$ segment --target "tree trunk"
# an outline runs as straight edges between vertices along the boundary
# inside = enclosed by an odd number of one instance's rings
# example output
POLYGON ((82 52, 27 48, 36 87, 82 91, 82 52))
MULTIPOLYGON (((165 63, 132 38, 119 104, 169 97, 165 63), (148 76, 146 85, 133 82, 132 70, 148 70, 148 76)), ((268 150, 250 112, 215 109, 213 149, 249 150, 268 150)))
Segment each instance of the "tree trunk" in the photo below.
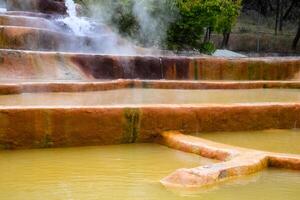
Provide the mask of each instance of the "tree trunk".
POLYGON ((265 0, 259 0, 258 3, 260 9, 260 13, 265 16, 267 15, 268 11, 268 2, 265 0))
POLYGON ((284 0, 280 0, 280 7, 279 12, 280 10, 279 23, 279 31, 281 32, 283 29, 283 22, 284 8, 284 0))
POLYGON ((296 50, 298 42, 300 38, 300 21, 299 19, 298 30, 296 34, 295 38, 293 42, 292 49, 295 50, 296 50))
POLYGON ((275 28, 275 35, 277 35, 279 25, 279 21, 280 7, 281 0, 276 0, 276 13, 275 28))
POLYGON ((230 37, 230 32, 223 32, 223 39, 221 48, 223 49, 227 49, 228 47, 228 45, 230 37))
POLYGON ((267 0, 268 5, 271 11, 274 11, 274 9, 272 5, 272 2, 269 0, 267 0))
POLYGON ((291 4, 287 10, 286 11, 283 17, 283 20, 287 20, 288 17, 292 9, 293 9, 297 2, 297 0, 293 0, 291 4))
POLYGON ((202 42, 206 43, 210 41, 211 37, 211 29, 209 26, 206 30, 205 37, 204 36, 204 41, 202 42))
POLYGON ((209 28, 208 37, 208 42, 212 41, 211 40, 211 34, 212 30, 213 29, 209 28))

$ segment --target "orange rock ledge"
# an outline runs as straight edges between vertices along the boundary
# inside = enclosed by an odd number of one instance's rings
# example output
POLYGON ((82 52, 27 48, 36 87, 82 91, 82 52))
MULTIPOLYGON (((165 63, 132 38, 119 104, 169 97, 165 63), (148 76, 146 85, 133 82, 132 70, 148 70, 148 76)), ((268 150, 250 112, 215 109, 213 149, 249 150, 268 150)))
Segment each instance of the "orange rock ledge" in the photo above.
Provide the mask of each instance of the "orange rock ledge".
POLYGON ((157 141, 158 142, 169 147, 184 151, 197 154, 206 157, 220 160, 224 162, 188 169, 179 169, 160 181, 164 186, 174 188, 174 187, 187 188, 199 188, 205 186, 211 185, 236 177, 254 173, 269 167, 275 167, 300 170, 300 155, 282 154, 260 151, 226 145, 195 137, 181 134, 180 132, 174 131, 167 132, 163 132, 157 141))

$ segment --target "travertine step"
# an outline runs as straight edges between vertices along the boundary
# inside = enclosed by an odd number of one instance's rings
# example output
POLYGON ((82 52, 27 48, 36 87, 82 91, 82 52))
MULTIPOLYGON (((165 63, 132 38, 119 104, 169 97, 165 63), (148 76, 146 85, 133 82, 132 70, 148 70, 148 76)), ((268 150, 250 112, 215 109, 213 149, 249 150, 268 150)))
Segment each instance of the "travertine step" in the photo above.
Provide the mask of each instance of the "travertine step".
MULTIPOLYGON (((85 80, 108 79, 144 79, 157 80, 161 79, 174 80, 295 80, 300 80, 300 59, 296 57, 294 58, 240 58, 232 59, 208 57, 181 57, 159 56, 122 56, 91 54, 27 51, 7 50, 0 50, 0 79, 27 79, 60 80, 80 79, 85 80)), ((9 37, 18 36, 18 32, 14 32, 15 28, 9 30, 4 29, 4 31, 9 37)), ((62 43, 49 43, 49 37, 44 36, 39 39, 48 44, 58 46, 62 43)), ((71 38, 65 38, 67 41, 71 38)), ((54 35, 55 40, 57 35, 54 35)), ((21 45, 23 40, 20 40, 21 45)), ((56 38, 61 39, 61 37, 56 38)), ((16 42, 16 40, 11 41, 16 42)))
POLYGON ((52 30, 41 28, 37 28, 18 26, 0 26, 0 49, 30 50, 36 50, 48 51, 87 52, 106 52, 106 48, 108 43, 120 44, 120 49, 122 49, 122 45, 127 43, 124 41, 120 40, 115 42, 116 38, 110 34, 103 35, 100 37, 92 37, 76 36, 57 31, 58 30, 52 30))
POLYGON ((225 90, 240 89, 300 89, 300 81, 180 81, 158 80, 148 80, 126 79, 112 80, 100 81, 78 80, 52 81, 43 80, 14 80, 0 80, 0 95, 31 93, 41 93, 50 92, 54 93, 61 92, 67 93, 68 92, 82 92, 103 91, 121 89, 163 89, 186 90, 202 90, 221 89, 225 90))
MULTIPOLYGON (((76 92, 82 97, 82 92, 130 88, 189 89, 215 89, 300 88, 300 58, 239 58, 233 59, 206 57, 146 56, 127 56, 148 53, 144 49, 136 48, 128 48, 128 43, 124 40, 114 37, 109 29, 100 37, 88 37, 76 36, 55 22, 56 18, 66 13, 61 1, 29 0, 22 9, 23 0, 9 0, 10 10, 18 10, 0 13, 0 94, 5 100, 0 107, 0 149, 39 148, 115 144, 158 141, 170 147, 226 161, 212 166, 180 170, 162 181, 163 184, 180 186, 184 183, 189 186, 199 186, 211 184, 230 177, 253 173, 268 166, 300 169, 300 158, 287 155, 278 155, 231 148, 226 149, 219 145, 215 146, 210 143, 179 134, 164 131, 179 130, 185 134, 204 131, 234 131, 300 128, 300 104, 289 99, 286 103, 278 102, 270 102, 214 104, 209 103, 181 104, 123 104, 111 105, 111 97, 107 99, 108 104, 98 104, 98 99, 106 95, 92 93, 96 103, 88 106, 85 98, 71 97, 68 102, 64 95, 49 92, 76 92), (51 102, 51 96, 58 96, 59 106, 40 99, 40 103, 33 104, 39 94, 24 94, 47 92, 51 102), (113 42, 122 53, 125 49, 126 55, 121 56, 118 50, 115 55, 107 55, 107 46, 113 42), (24 101, 32 103, 28 105, 20 105, 24 101), (50 15, 38 12, 55 13, 50 15), (9 96, 8 94, 20 94, 15 96, 9 96)), ((107 29, 104 25, 99 29, 107 29)), ((126 98, 125 94, 120 98, 126 98)))
POLYGON ((34 106, 30 107, 14 106, 0 106, 0 145, 4 148, 24 148, 57 147, 112 144, 130 143, 139 142, 153 142, 160 133, 170 130, 179 130, 186 134, 197 132, 233 131, 248 130, 283 129, 300 128, 300 123, 294 123, 300 120, 300 103, 273 103, 271 104, 257 104, 251 105, 245 104, 215 105, 217 104, 194 105, 158 105, 160 104, 148 105, 90 106, 34 106))
POLYGON ((53 30, 62 30, 62 27, 60 27, 52 21, 44 18, 39 17, 23 16, 8 15, 2 14, 0 12, 0 25, 3 26, 15 26, 26 27, 37 28, 53 30))

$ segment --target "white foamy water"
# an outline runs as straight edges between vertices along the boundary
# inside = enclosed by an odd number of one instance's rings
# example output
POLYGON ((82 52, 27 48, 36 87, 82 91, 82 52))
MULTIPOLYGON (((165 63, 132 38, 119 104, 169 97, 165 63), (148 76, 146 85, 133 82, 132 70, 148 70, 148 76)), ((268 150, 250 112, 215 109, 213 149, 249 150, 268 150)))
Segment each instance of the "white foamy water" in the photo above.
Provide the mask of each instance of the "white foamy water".
POLYGON ((131 44, 124 40, 115 33, 111 31, 105 26, 101 25, 101 23, 97 22, 85 17, 78 16, 76 5, 73 0, 66 0, 65 4, 67 8, 67 16, 63 18, 57 19, 58 22, 63 23, 77 36, 88 36, 92 41, 88 44, 80 44, 80 43, 70 47, 73 51, 79 49, 86 52, 95 52, 99 53, 99 52, 107 54, 118 54, 129 55, 136 54, 135 50, 131 44))
POLYGON ((65 3, 65 4, 67 8, 67 12, 68 16, 62 19, 58 19, 58 21, 62 22, 68 26, 74 33, 76 35, 82 36, 91 34, 93 32, 94 26, 92 22, 91 22, 87 19, 83 17, 79 17, 77 16, 76 5, 74 1, 72 0, 66 0, 65 3))
POLYGON ((65 3, 65 4, 67 8, 67 14, 71 17, 75 17, 77 16, 76 7, 76 6, 73 0, 66 0, 65 3))

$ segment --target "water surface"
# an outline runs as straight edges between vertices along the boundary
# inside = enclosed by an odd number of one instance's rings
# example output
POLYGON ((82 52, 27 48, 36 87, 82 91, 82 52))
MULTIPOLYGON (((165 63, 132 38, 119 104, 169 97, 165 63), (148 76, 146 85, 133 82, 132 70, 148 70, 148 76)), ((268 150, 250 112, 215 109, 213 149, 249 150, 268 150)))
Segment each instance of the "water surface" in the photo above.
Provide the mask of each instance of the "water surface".
POLYGON ((211 160, 205 159, 195 155, 185 153, 154 144, 134 144, 132 145, 121 145, 97 147, 70 148, 35 150, 7 151, 0 151, 0 199, 11 200, 21 200, 25 199, 36 200, 59 200, 63 199, 72 200, 81 200, 85 199, 92 200, 138 200, 142 199, 149 200, 239 200, 280 200, 285 199, 294 200, 298 200, 300 195, 300 173, 296 171, 267 170, 257 174, 230 181, 208 189, 204 189, 190 193, 179 191, 171 191, 160 185, 159 180, 173 171, 178 168, 187 167, 193 167, 214 162, 211 160))
POLYGON ((275 130, 253 131, 229 132, 223 132, 201 133, 192 134, 197 136, 214 141, 227 144, 239 146, 249 148, 274 152, 287 153, 300 154, 300 129, 296 129, 292 130, 275 130))
POLYGON ((121 105, 144 104, 198 104, 219 103, 223 104, 236 103, 258 103, 262 102, 266 103, 271 102, 300 102, 300 89, 262 89, 240 90, 183 90, 161 89, 121 89, 119 90, 91 92, 69 93, 29 93, 14 95, 0 95, 0 106, 62 106, 66 105, 75 106, 86 106, 109 105, 121 105))

